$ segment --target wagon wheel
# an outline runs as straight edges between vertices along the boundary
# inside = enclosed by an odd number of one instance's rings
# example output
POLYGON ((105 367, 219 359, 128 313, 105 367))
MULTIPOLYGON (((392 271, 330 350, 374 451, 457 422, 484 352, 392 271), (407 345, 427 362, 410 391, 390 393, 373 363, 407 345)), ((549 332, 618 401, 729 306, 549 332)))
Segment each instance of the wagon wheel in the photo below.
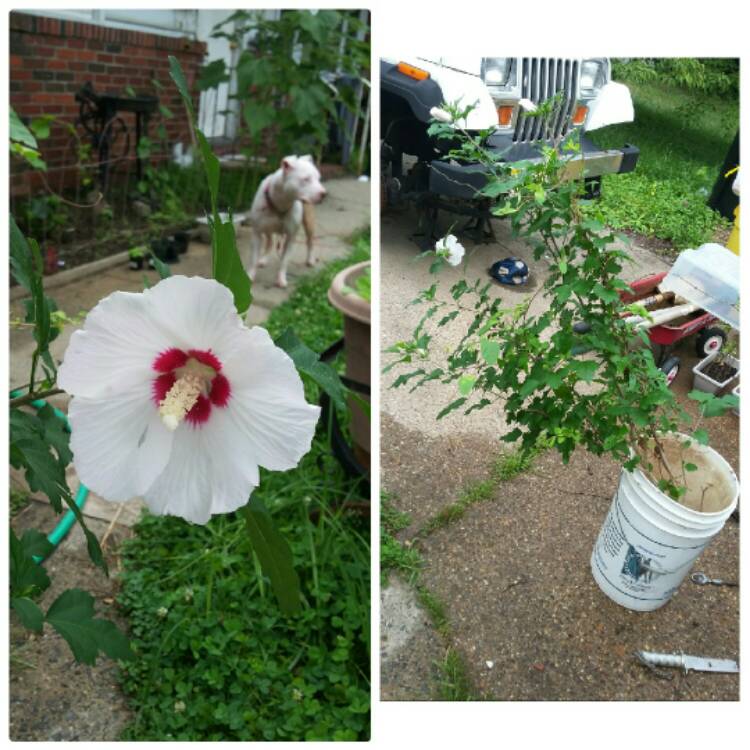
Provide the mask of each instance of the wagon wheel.
POLYGON ((726 332, 722 329, 718 327, 711 327, 701 330, 696 339, 696 353, 701 359, 711 354, 720 350, 723 346, 726 339, 726 332))
POLYGON ((680 369, 680 358, 676 356, 673 356, 668 358, 661 364, 659 369, 664 373, 668 386, 671 386, 678 374, 680 369))

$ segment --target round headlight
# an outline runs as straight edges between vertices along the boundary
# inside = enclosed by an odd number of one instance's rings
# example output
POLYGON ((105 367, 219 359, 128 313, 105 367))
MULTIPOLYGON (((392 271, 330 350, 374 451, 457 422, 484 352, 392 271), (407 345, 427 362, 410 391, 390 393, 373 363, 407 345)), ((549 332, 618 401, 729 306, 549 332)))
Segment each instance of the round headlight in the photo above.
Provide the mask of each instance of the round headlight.
POLYGON ((489 86, 504 86, 509 84, 510 75, 512 68, 512 58, 482 58, 481 74, 483 81, 489 86))

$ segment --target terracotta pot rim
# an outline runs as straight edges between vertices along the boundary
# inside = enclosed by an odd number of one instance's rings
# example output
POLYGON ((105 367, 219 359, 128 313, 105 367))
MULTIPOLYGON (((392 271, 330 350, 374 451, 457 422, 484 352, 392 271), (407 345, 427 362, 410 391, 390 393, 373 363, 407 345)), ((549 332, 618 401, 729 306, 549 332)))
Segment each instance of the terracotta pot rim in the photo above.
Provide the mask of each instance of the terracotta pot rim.
POLYGON ((371 261, 363 261, 344 269, 335 276, 328 291, 328 298, 331 304, 346 316, 367 325, 371 325, 371 304, 355 294, 345 292, 344 287, 354 288, 353 282, 367 267, 371 266, 371 261))

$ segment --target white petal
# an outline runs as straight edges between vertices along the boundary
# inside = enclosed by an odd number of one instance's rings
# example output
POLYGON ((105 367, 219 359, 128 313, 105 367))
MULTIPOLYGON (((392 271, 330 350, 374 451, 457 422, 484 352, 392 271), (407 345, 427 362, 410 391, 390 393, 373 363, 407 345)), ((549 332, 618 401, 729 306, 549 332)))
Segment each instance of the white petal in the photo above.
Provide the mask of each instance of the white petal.
POLYGON ((85 398, 77 396, 72 399, 69 411, 71 427, 71 446, 76 470, 82 483, 98 495, 109 501, 124 501, 143 494, 168 464, 174 435, 162 424, 148 390, 138 389, 106 400, 85 398))
POLYGON ((247 446, 236 440, 233 431, 226 429, 225 421, 215 408, 207 423, 197 427, 183 423, 174 434, 173 450, 167 467, 145 494, 145 499, 151 511, 160 515, 175 515, 198 524, 205 524, 213 514, 230 512, 246 504, 252 491, 259 484, 258 467, 248 456, 247 446))
POLYGON ((214 349, 217 332, 225 328, 235 329, 242 325, 240 318, 236 311, 232 294, 225 286, 214 280, 200 277, 171 276, 143 293, 144 303, 150 315, 170 341, 172 346, 184 349, 214 349))
POLYGON ((153 378, 152 363, 157 354, 173 345, 150 317, 144 302, 144 294, 115 292, 99 302, 86 318, 83 329, 73 333, 58 374, 58 385, 72 395, 94 398, 111 397, 147 383, 153 378))
POLYGON ((274 344, 267 331, 259 326, 249 329, 244 328, 232 337, 232 350, 216 351, 224 363, 224 371, 230 383, 231 397, 226 409, 229 419, 237 432, 237 439, 251 444, 246 455, 258 464, 271 470, 285 470, 295 467, 303 455, 309 451, 321 409, 305 401, 303 384, 292 361, 286 353, 274 344))

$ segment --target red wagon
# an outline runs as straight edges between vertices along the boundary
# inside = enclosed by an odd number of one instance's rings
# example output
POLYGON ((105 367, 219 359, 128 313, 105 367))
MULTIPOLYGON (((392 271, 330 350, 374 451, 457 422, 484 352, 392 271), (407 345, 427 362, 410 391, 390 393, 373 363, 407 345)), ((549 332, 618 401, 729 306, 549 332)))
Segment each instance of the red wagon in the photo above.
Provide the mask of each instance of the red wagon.
MULTIPOLYGON (((672 349, 675 344, 686 337, 697 333, 696 342, 696 355, 702 359, 711 353, 721 349, 726 338, 726 333, 721 327, 711 325, 718 320, 715 316, 703 310, 698 310, 671 324, 656 325, 648 329, 648 333, 656 363, 664 373, 670 386, 680 369, 680 358, 672 355, 672 349)), ((620 296, 623 303, 628 304, 642 301, 659 293, 659 285, 668 272, 660 272, 640 279, 630 284, 631 292, 621 292, 620 296)))

